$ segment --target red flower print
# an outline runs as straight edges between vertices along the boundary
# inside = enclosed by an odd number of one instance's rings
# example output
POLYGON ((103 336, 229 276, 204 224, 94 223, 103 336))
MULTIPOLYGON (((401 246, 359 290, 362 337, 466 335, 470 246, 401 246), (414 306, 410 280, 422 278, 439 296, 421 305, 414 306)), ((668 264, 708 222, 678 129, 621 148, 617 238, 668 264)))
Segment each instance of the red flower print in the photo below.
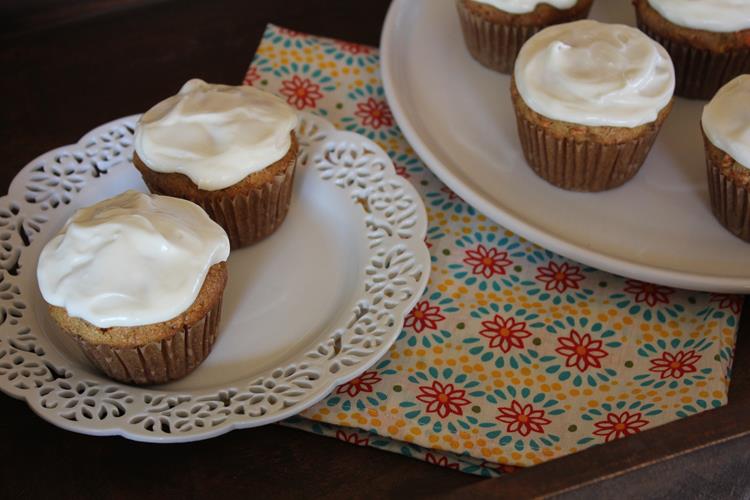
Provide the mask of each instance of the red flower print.
POLYGON ((483 461, 480 465, 481 467, 505 474, 512 474, 518 472, 521 468, 515 466, 503 464, 499 464, 486 461, 483 461))
POLYGON ((383 380, 378 375, 376 371, 367 371, 358 377, 340 386, 336 390, 337 395, 345 393, 352 397, 356 397, 360 392, 371 393, 373 390, 373 385, 383 380))
POLYGON ((603 342, 600 340, 593 340, 590 334, 580 335, 576 330, 572 330, 570 336, 558 338, 559 347, 555 351, 566 358, 566 366, 571 367, 576 366, 579 371, 583 372, 590 367, 601 368, 600 359, 605 357, 609 354, 602 347, 603 342))
POLYGON ((450 201, 455 200, 459 200, 463 201, 455 192, 448 187, 447 186, 443 186, 440 190, 442 192, 446 194, 447 194, 449 202, 450 201))
POLYGON ((512 348, 524 348, 523 339, 531 336, 531 332, 526 330, 526 322, 518 321, 511 317, 504 319, 499 315, 495 315, 494 319, 490 321, 483 321, 481 325, 485 328, 478 333, 490 340, 489 345, 490 348, 499 348, 505 353, 509 352, 512 348))
POLYGON ((370 96, 366 102, 357 104, 357 110, 355 115, 362 118, 362 126, 369 126, 374 129, 378 129, 383 126, 388 127, 394 124, 392 113, 384 100, 376 100, 370 96))
POLYGON ((437 457, 428 451, 425 456, 425 461, 428 463, 456 470, 459 470, 459 463, 449 463, 447 457, 443 456, 437 457))
POLYGON ((410 178, 411 176, 405 167, 399 165, 395 165, 395 168, 396 174, 406 179, 410 178))
POLYGON ((626 411, 618 415, 613 413, 609 413, 606 419, 594 424, 597 429, 593 434, 599 436, 605 436, 605 442, 609 442, 613 440, 637 433, 643 427, 650 422, 642 418, 642 414, 638 412, 631 413, 626 411))
POLYGON ((674 289, 669 287, 652 284, 634 280, 626 280, 627 285, 624 291, 635 295, 635 299, 636 303, 644 302, 651 307, 659 303, 670 304, 669 295, 674 294, 674 289))
POLYGON ((347 443, 359 446, 365 446, 369 445, 369 437, 366 436, 361 439, 356 432, 352 432, 351 434, 347 434, 340 430, 336 432, 336 438, 347 443))
POLYGON ((287 80, 282 82, 281 94, 287 97, 287 102, 291 105, 301 110, 307 107, 315 108, 317 100, 324 96, 320 91, 320 86, 307 78, 303 79, 296 75, 294 75, 291 80, 287 80))
POLYGON ((440 314, 440 306, 431 306, 428 300, 418 302, 416 306, 412 309, 405 319, 404 323, 404 327, 412 327, 417 333, 421 333, 425 328, 433 330, 437 330, 437 322, 445 320, 445 316, 440 314))
POLYGON ((453 414, 458 415, 463 415, 462 407, 471 404, 469 400, 465 398, 466 391, 461 389, 455 388, 453 384, 444 384, 434 380, 431 386, 419 386, 420 393, 416 398, 419 402, 427 403, 426 413, 437 413, 441 418, 445 418, 449 415, 453 414))
POLYGON ((359 55, 370 54, 372 49, 367 46, 349 42, 336 40, 340 49, 353 55, 359 55))
POLYGON ((506 432, 517 432, 523 436, 528 436, 531 432, 544 433, 544 426, 550 424, 550 420, 544 417, 545 413, 543 409, 535 410, 531 404, 522 405, 514 399, 509 407, 499 407, 500 415, 495 419, 506 424, 506 432))
POLYGON ((299 37, 303 36, 303 33, 293 30, 286 28, 281 27, 277 27, 277 31, 281 34, 285 35, 288 37, 299 37))
POLYGON ((537 268, 538 274, 535 278, 540 281, 545 283, 545 290, 555 290, 560 293, 568 289, 579 289, 579 282, 584 279, 579 266, 571 266, 566 262, 559 265, 551 261, 547 267, 541 266, 537 268))
POLYGON ((733 313, 738 315, 741 312, 743 303, 743 297, 740 295, 732 295, 720 294, 713 293, 711 296, 710 302, 718 302, 717 308, 722 309, 728 309, 733 313))
POLYGON ((681 350, 674 354, 665 351, 660 358, 651 360, 652 367, 648 371, 655 373, 660 373, 660 379, 672 378, 679 379, 687 373, 692 373, 697 371, 695 364, 703 357, 692 350, 685 352, 681 350))
POLYGON ((487 249, 484 245, 480 244, 476 249, 472 249, 466 250, 466 256, 463 260, 464 263, 472 266, 472 273, 476 275, 481 275, 488 279, 495 275, 506 275, 505 268, 513 263, 508 258, 507 252, 501 251, 496 248, 487 249))
POLYGON ((256 66, 251 66, 245 75, 243 82, 243 84, 252 86, 256 81, 260 80, 261 77, 257 70, 256 66))

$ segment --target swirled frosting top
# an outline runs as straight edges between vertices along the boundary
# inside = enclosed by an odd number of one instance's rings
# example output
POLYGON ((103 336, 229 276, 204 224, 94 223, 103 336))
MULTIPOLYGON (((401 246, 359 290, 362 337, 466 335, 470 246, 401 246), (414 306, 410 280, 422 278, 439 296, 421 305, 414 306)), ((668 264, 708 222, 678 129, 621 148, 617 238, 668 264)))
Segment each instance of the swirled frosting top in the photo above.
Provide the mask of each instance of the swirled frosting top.
POLYGON ((552 119, 592 126, 636 127, 656 120, 659 111, 670 102, 674 91, 675 79, 672 61, 663 47, 635 28, 617 24, 605 24, 590 19, 546 27, 527 41, 521 49, 515 64, 514 77, 517 88, 525 103, 534 111, 552 119))
POLYGON ((207 83, 197 78, 186 82, 177 95, 167 98, 150 109, 140 118, 135 135, 135 148, 138 155, 150 169, 165 173, 177 172, 186 175, 202 190, 219 190, 235 184, 250 174, 260 170, 281 159, 291 147, 291 132, 297 125, 297 115, 285 102, 273 95, 250 86, 232 86, 207 83))
POLYGON ((209 218, 202 208, 186 200, 131 191, 79 210, 70 218, 59 234, 47 243, 39 257, 37 274, 40 290, 47 303, 64 308, 70 316, 81 318, 100 328, 138 326, 161 322, 174 318, 188 309, 197 297, 210 267, 227 259, 229 252, 229 240, 223 229, 209 218))
POLYGON ((561 10, 573 7, 577 2, 577 0, 473 0, 479 3, 490 5, 500 10, 513 14, 522 14, 532 12, 540 4, 544 3, 561 10))
POLYGON ((731 32, 750 29, 750 0, 647 0, 651 7, 667 20, 680 26, 696 29, 718 32, 731 32))
POLYGON ((740 75, 723 86, 704 108, 702 116, 702 124, 704 132, 711 143, 728 154, 743 166, 750 169, 750 75, 740 75))

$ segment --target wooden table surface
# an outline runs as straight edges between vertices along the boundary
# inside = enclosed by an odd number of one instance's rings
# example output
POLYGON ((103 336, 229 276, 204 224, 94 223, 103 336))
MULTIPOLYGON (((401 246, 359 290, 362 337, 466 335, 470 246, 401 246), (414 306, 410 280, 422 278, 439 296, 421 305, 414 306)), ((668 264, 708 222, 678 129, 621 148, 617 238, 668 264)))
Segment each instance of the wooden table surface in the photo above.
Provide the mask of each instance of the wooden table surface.
MULTIPOLYGON (((263 495, 277 497, 443 495, 466 497, 568 494, 594 498, 617 496, 750 497, 750 338, 750 307, 745 307, 728 406, 494 480, 482 479, 375 449, 356 447, 330 439, 274 425, 229 433, 203 442, 174 445, 148 445, 114 437, 90 437, 61 430, 35 416, 25 403, 0 394, 0 441, 1 445, 0 496, 7 497, 143 498, 263 495)), ((0 8, 0 95, 4 99, 0 108, 0 191, 6 192, 15 173, 36 156, 61 145, 72 143, 93 127, 119 117, 141 112, 177 89, 187 79, 197 76, 213 82, 240 83, 268 21, 302 31, 376 45, 389 0, 354 2, 347 0, 196 1, 162 0, 5 0, 0 8)))

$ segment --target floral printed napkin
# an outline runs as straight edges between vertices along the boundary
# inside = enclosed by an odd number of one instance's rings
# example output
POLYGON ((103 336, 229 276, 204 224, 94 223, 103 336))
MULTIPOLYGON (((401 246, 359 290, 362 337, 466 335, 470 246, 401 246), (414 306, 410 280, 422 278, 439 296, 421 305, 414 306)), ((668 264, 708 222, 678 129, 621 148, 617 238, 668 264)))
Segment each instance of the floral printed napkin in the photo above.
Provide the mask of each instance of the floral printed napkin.
POLYGON ((389 450, 469 473, 496 475, 564 455, 725 404, 742 297, 684 291, 618 277, 569 260, 544 249, 493 223, 459 198, 424 166, 401 134, 388 107, 379 76, 379 55, 375 48, 298 33, 269 24, 244 82, 278 94, 297 109, 312 111, 326 117, 338 127, 367 136, 388 151, 400 175, 410 180, 422 195, 430 217, 427 241, 432 257, 432 275, 427 291, 407 318, 402 333, 388 354, 360 377, 340 387, 320 403, 284 424, 350 442, 389 450))

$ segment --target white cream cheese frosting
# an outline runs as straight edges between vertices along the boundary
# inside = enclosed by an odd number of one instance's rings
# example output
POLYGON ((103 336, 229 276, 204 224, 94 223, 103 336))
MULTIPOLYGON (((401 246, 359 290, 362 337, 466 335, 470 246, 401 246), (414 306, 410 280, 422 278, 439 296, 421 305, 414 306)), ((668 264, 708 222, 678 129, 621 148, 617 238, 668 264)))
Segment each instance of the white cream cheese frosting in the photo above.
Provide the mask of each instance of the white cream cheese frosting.
POLYGON ((119 326, 140 326, 169 320, 187 310, 197 297, 210 267, 227 259, 230 247, 227 235, 200 207, 186 200, 131 191, 79 210, 70 218, 59 234, 46 244, 39 257, 37 275, 40 290, 47 303, 64 308, 70 316, 81 318, 100 328, 119 326))
POLYGON ((297 125, 297 115, 284 101, 273 95, 250 86, 232 86, 207 83, 198 79, 192 79, 183 86, 177 95, 167 98, 146 112, 139 121, 135 135, 135 149, 138 155, 151 170, 164 173, 182 173, 191 179, 201 190, 216 190, 226 188, 279 160, 288 152, 291 145, 290 133, 297 125))
POLYGON ((490 5, 500 10, 513 14, 522 14, 531 12, 540 4, 544 3, 561 10, 571 8, 576 4, 578 0, 473 0, 479 3, 490 5))
POLYGON ((663 47, 635 28, 617 24, 606 24, 591 20, 580 21, 550 26, 537 33, 522 46, 515 64, 514 75, 516 86, 525 103, 534 111, 552 119, 592 126, 636 127, 656 120, 659 111, 671 101, 675 84, 673 63, 663 47))
POLYGON ((731 32, 750 29, 750 0, 648 0, 649 5, 663 17, 676 25, 696 29, 718 32, 731 32))
POLYGON ((713 145, 725 152, 745 167, 750 168, 750 74, 746 74, 737 77, 724 85, 704 108, 701 121, 704 132, 713 145))

